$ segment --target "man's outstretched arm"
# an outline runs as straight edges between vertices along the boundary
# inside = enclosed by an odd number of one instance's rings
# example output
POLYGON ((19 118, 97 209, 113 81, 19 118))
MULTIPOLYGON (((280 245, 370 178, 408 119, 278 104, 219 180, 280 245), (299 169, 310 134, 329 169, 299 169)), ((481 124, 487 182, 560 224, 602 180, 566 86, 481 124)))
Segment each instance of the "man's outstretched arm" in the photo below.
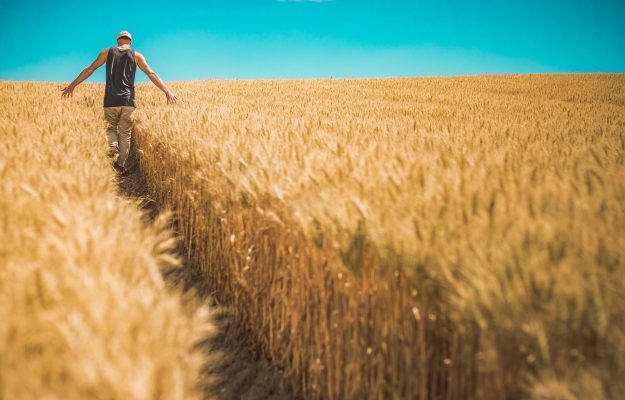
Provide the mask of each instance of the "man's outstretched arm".
POLYGON ((160 78, 157 73, 152 70, 147 63, 144 56, 138 52, 135 53, 135 58, 137 65, 149 78, 155 85, 165 93, 167 99, 167 103, 176 103, 177 99, 175 95, 165 84, 160 78))
POLYGON ((108 53, 108 48, 101 51, 93 63, 92 62, 89 66, 82 70, 75 80, 71 82, 68 86, 62 89, 62 97, 72 97, 74 88, 90 76, 91 76, 93 72, 106 62, 107 57, 108 53))

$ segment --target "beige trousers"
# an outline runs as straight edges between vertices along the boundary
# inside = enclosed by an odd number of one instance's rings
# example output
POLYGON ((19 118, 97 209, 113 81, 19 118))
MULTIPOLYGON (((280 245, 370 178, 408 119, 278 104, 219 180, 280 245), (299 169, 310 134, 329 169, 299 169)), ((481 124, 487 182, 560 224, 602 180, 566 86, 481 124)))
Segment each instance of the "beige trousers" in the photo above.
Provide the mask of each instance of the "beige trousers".
POLYGON ((119 156, 117 162, 119 166, 124 167, 127 160, 130 146, 133 123, 136 108, 131 106, 118 106, 114 107, 104 107, 104 119, 107 125, 107 130, 106 128, 109 146, 116 146, 119 150, 119 156))

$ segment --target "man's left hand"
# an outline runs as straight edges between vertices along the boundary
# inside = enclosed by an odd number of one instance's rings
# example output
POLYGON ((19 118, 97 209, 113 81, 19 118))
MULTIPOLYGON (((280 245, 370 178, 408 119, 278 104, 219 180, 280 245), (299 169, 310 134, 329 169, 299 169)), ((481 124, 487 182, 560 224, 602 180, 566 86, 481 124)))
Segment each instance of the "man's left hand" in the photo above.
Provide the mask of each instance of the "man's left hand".
POLYGON ((62 96, 63 98, 72 97, 74 88, 72 85, 68 85, 68 86, 62 89, 62 96))

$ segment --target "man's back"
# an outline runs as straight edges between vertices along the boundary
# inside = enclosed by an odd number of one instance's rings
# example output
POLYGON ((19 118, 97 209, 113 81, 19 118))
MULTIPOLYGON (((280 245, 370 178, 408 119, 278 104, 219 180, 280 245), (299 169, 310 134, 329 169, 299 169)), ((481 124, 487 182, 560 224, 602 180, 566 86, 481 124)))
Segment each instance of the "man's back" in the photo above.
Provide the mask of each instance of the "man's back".
POLYGON ((130 48, 132 41, 132 35, 127 31, 120 31, 117 36, 117 47, 111 47, 101 50, 94 62, 82 71, 74 81, 62 89, 62 97, 71 97, 76 86, 86 79, 98 68, 106 62, 106 85, 104 99, 104 118, 107 123, 107 134, 109 145, 109 155, 114 158, 118 152, 119 156, 114 163, 115 168, 122 176, 127 171, 125 165, 129 152, 134 115, 136 109, 134 84, 137 65, 143 71, 156 86, 164 92, 168 103, 176 103, 177 99, 174 93, 164 84, 160 78, 148 65, 143 55, 130 48))
POLYGON ((134 85, 136 69, 135 50, 128 47, 109 47, 106 63, 106 86, 104 98, 104 107, 127 106, 136 107, 135 102, 135 92, 134 85))
POLYGON ((132 37, 128 31, 122 31, 118 33, 117 42, 118 46, 103 49, 95 60, 79 74, 77 78, 62 90, 62 97, 71 97, 76 86, 86 79, 98 68, 106 62, 106 85, 104 107, 126 106, 135 107, 134 94, 134 84, 136 68, 138 66, 158 88, 164 92, 168 103, 174 104, 177 100, 175 94, 164 84, 160 78, 148 65, 143 55, 130 48, 132 37))

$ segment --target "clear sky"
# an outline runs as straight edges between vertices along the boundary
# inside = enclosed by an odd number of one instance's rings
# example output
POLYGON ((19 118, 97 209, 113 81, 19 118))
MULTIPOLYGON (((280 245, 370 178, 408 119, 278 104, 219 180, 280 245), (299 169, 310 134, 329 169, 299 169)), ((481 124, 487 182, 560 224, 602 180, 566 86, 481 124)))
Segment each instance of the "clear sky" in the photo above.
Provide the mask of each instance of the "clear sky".
MULTIPOLYGON (((95 58, 101 49, 115 45, 116 32, 128 29, 133 35, 133 47, 145 55, 149 64, 165 80, 232 78, 288 78, 426 76, 492 73, 589 72, 625 72, 625 0, 603 0, 443 1, 344 0, 322 1, 291 0, 117 1, 80 1, 0 0, 0 79, 51 81, 70 81, 95 58)), ((104 68, 100 68, 89 81, 104 81, 104 68)), ((144 74, 137 72, 138 81, 147 81, 144 74)))

